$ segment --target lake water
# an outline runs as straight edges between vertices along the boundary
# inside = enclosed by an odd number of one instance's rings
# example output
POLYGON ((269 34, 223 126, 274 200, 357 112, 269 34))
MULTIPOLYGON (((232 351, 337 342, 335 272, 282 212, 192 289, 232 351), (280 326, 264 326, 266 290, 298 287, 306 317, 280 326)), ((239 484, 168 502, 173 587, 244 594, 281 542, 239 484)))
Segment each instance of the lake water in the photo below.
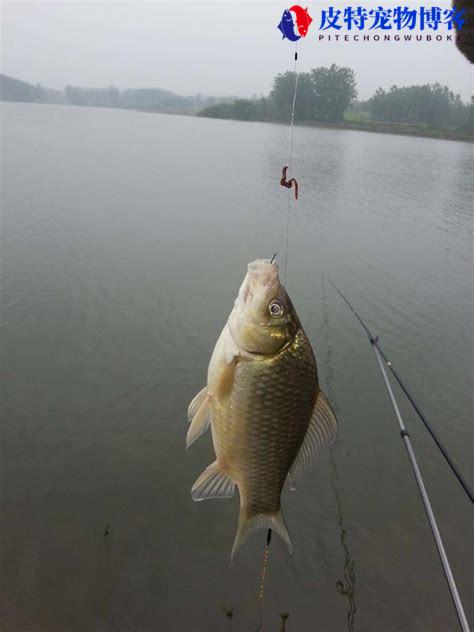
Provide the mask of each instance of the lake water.
MULTIPOLYGON (((115 110, 2 103, 3 294, 2 299, 2 493, 0 617, 2 632, 255 631, 259 623, 257 595, 265 535, 250 537, 231 567, 230 552, 237 522, 238 499, 192 503, 191 483, 213 459, 209 435, 185 452, 186 410, 191 398, 205 383, 208 360, 250 260, 282 252, 287 193, 278 183, 287 152, 288 128, 276 125, 213 120, 115 110), (224 615, 223 607, 234 609, 234 629, 224 615)), ((362 330, 326 280, 330 276, 358 307, 468 479, 472 482, 473 302, 472 231, 474 158, 472 144, 314 128, 297 128, 294 171, 300 186, 300 201, 291 207, 287 288, 316 352, 322 384, 337 408, 340 425, 338 442, 306 474, 295 493, 284 495, 283 504, 295 551, 291 557, 277 536, 272 543, 263 610, 265 631, 278 631, 281 612, 290 612, 286 632, 456 632, 458 624, 429 527, 375 358, 362 330)), ((467 613, 474 615, 472 507, 423 427, 400 395, 400 402, 467 613)))

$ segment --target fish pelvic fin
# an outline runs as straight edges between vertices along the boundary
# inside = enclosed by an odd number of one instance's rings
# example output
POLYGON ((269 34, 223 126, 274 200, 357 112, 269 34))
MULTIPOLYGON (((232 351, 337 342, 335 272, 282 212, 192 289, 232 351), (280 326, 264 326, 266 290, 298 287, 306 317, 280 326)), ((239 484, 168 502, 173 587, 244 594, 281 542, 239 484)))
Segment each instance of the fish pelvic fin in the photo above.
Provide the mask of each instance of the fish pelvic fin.
POLYGON ((290 537, 281 509, 276 514, 258 514, 250 518, 246 517, 241 508, 237 530, 231 554, 231 562, 235 560, 235 555, 249 535, 253 532, 264 529, 271 529, 276 532, 287 545, 289 553, 293 553, 293 549, 290 537))
POLYGON ((199 391, 192 400, 189 405, 187 413, 188 417, 188 421, 191 422, 202 404, 207 396, 207 386, 199 391))
POLYGON ((195 482, 191 490, 191 494, 194 501, 200 501, 208 499, 225 498, 229 498, 234 495, 235 485, 231 478, 221 470, 217 460, 205 469, 195 482))

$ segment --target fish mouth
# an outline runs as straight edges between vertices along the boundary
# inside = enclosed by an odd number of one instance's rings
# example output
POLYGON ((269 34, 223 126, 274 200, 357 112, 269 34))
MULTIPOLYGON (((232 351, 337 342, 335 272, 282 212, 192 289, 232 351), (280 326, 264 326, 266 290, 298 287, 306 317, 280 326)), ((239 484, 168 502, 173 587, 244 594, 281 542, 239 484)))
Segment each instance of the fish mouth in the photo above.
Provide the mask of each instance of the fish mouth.
POLYGON ((238 301, 243 307, 247 304, 249 297, 253 296, 258 289, 280 284, 278 272, 278 264, 266 259, 260 259, 249 263, 247 267, 247 273, 238 295, 238 301))
POLYGON ((268 259, 258 259, 248 264, 247 269, 247 278, 252 288, 259 286, 267 286, 271 284, 279 284, 278 265, 276 262, 272 262, 268 259))

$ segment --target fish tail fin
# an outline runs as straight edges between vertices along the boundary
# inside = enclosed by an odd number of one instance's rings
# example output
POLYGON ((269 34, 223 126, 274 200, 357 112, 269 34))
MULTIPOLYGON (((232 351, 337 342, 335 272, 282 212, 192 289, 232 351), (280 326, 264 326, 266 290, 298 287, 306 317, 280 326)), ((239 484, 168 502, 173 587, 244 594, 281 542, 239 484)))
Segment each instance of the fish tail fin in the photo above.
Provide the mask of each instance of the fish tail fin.
POLYGON ((270 529, 276 532, 286 544, 290 554, 293 550, 291 540, 281 509, 276 514, 258 514, 250 518, 246 517, 241 509, 237 530, 231 554, 231 561, 233 562, 236 554, 243 543, 252 532, 264 529, 270 529))

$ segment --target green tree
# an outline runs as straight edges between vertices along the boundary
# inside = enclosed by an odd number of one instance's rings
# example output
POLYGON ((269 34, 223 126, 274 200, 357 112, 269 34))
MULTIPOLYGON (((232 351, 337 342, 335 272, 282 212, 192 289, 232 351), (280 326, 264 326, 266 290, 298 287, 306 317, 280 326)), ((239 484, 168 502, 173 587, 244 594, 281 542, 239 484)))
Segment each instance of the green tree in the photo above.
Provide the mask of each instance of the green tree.
MULTIPOLYGON (((292 110, 296 76, 294 72, 288 71, 286 73, 277 75, 274 81, 273 89, 270 94, 270 99, 273 103, 275 116, 281 120, 286 120, 290 118, 292 110)), ((295 107, 295 116, 298 121, 311 121, 314 117, 314 101, 313 88, 309 73, 300 73, 298 77, 297 91, 297 95, 295 107)))
POLYGON ((315 119, 331 122, 339 122, 344 120, 344 111, 348 109, 357 96, 355 73, 351 68, 345 67, 339 67, 333 64, 328 68, 322 67, 311 70, 311 81, 312 87, 315 119))
POLYGON ((378 88, 375 94, 367 103, 370 113, 375 120, 391 122, 420 123, 435 125, 442 125, 465 126, 469 124, 469 118, 470 114, 469 107, 462 102, 460 95, 456 95, 447 87, 437 83, 431 85, 427 84, 403 87, 393 86, 388 91, 378 88))

